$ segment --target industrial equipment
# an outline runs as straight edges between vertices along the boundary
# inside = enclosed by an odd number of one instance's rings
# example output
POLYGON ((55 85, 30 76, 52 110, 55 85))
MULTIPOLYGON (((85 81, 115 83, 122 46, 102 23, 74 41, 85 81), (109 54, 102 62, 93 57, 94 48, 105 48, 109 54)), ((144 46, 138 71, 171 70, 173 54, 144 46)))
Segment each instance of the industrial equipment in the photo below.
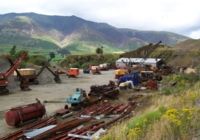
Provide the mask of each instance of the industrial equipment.
MULTIPOLYGON (((34 72, 35 74, 35 70, 33 69, 16 69, 14 73, 14 75, 16 74, 20 82, 20 87, 22 91, 27 91, 31 90, 29 87, 30 83, 29 85, 30 82, 27 78, 27 76, 31 76, 32 78, 33 74, 34 72)), ((15 64, 14 63, 10 57, 7 58, 10 63, 11 66, 15 64)), ((33 81, 36 82, 36 81, 37 80, 33 81)))
POLYGON ((88 95, 91 97, 96 97, 94 96, 102 98, 107 98, 116 99, 118 97, 119 93, 119 91, 116 87, 115 83, 112 81, 110 81, 108 85, 93 85, 90 87, 90 91, 88 95))
POLYGON ((149 80, 150 79, 154 79, 158 81, 161 81, 162 79, 162 78, 161 74, 157 73, 156 73, 153 71, 140 71, 140 78, 141 82, 144 82, 149 80))
POLYGON ((109 70, 109 64, 108 63, 104 63, 99 65, 100 70, 104 71, 109 70))
POLYGON ((123 82, 119 84, 119 88, 122 89, 130 89, 134 88, 133 82, 130 80, 129 81, 123 82))
POLYGON ((146 82, 146 85, 147 89, 156 90, 158 89, 158 85, 156 80, 150 79, 146 82))
POLYGON ((40 83, 39 82, 36 77, 37 71, 36 73, 36 69, 30 68, 24 68, 22 69, 17 69, 18 73, 16 74, 19 76, 19 80, 20 78, 24 79, 27 79, 28 83, 32 85, 36 85, 40 83))
POLYGON ((54 71, 56 72, 54 73, 59 74, 66 74, 65 70, 58 69, 54 71))
POLYGON ((115 79, 118 79, 128 73, 128 70, 124 69, 118 69, 116 70, 115 71, 115 79))
POLYGON ((23 60, 27 57, 27 53, 26 52, 22 52, 19 57, 19 58, 15 60, 15 63, 14 61, 12 66, 11 64, 11 66, 5 73, 1 73, 0 71, 0 94, 5 94, 9 93, 9 90, 7 89, 8 83, 8 77, 13 74, 13 72, 17 70, 17 69, 20 65, 23 60))
POLYGON ((79 69, 77 68, 69 68, 71 69, 67 70, 67 76, 70 77, 74 77, 74 78, 78 76, 79 74, 79 69))
POLYGON ((68 103, 73 107, 74 106, 75 107, 76 106, 83 105, 86 100, 87 100, 87 96, 85 90, 81 89, 82 88, 77 88, 74 94, 68 98, 66 100, 67 104, 68 103))
POLYGON ((37 98, 36 100, 38 101, 35 103, 30 104, 17 107, 13 108, 12 108, 5 113, 5 120, 8 125, 13 126, 17 126, 22 125, 27 122, 31 120, 37 119, 40 118, 45 115, 46 111, 45 106, 42 104, 41 103, 37 98))
MULTIPOLYGON (((38 78, 40 74, 44 71, 45 68, 54 75, 54 81, 57 83, 61 83, 61 78, 60 80, 59 74, 50 69, 48 65, 49 65, 50 61, 55 57, 55 54, 53 53, 49 53, 50 57, 46 63, 44 63, 42 67, 38 73, 37 74, 35 69, 25 68, 27 69, 20 69, 16 70, 18 77, 18 78, 21 82, 21 85, 23 89, 21 90, 25 90, 29 89, 27 88, 30 84, 34 84, 35 85, 39 84, 38 78)), ((11 64, 13 64, 12 60, 9 60, 11 64)))
POLYGON ((89 74, 90 73, 90 69, 88 68, 84 68, 83 71, 84 74, 89 74))
POLYGON ((91 66, 91 70, 92 74, 101 74, 99 66, 91 66))
MULTIPOLYGON (((17 69, 15 70, 17 74, 18 79, 20 82, 20 87, 22 91, 27 91, 32 90, 29 87, 30 84, 34 84, 35 85, 39 84, 38 77, 43 71, 45 68, 49 71, 54 75, 54 81, 57 83, 61 83, 61 81, 59 76, 60 75, 56 73, 49 68, 48 65, 52 58, 56 57, 55 56, 54 54, 50 54, 50 58, 49 58, 48 62, 45 63, 42 67, 38 73, 37 74, 35 69, 27 68, 21 69, 17 69)), ((14 61, 13 63, 12 59, 8 58, 9 63, 10 61, 11 66, 15 65, 14 64, 14 61)))
POLYGON ((134 86, 138 86, 140 82, 140 79, 139 72, 133 72, 129 74, 127 74, 119 78, 118 84, 128 81, 132 81, 134 86))
POLYGON ((61 83, 61 78, 60 80, 59 74, 50 69, 48 65, 49 65, 50 61, 55 57, 55 54, 54 53, 50 53, 49 55, 50 57, 47 62, 43 64, 42 68, 40 70, 36 75, 34 78, 37 79, 38 76, 43 72, 45 68, 50 72, 52 73, 53 76, 54 74, 54 81, 57 83, 61 83))

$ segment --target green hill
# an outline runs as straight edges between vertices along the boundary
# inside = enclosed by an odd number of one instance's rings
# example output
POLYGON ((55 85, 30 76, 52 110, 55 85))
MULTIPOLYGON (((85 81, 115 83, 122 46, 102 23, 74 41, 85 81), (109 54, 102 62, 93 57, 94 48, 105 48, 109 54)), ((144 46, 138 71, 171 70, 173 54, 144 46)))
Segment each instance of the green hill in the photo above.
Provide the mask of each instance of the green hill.
MULTIPOLYGON (((200 98, 200 79, 199 75, 200 71, 200 40, 190 39, 177 44, 173 47, 168 46, 160 44, 150 44, 142 47, 136 50, 121 54, 121 57, 147 57, 162 58, 166 60, 168 64, 172 65, 175 68, 181 66, 188 66, 196 68, 196 73, 194 74, 175 73, 167 76, 163 76, 163 80, 159 82, 159 90, 155 91, 151 90, 142 91, 138 92, 134 91, 124 91, 133 95, 133 97, 137 96, 137 94, 142 94, 143 96, 135 110, 132 112, 132 116, 126 118, 126 120, 122 121, 121 120, 111 127, 107 132, 100 140, 200 140, 200 124, 199 126, 200 112, 199 104, 200 98)), ((137 98, 134 98, 132 102, 137 102, 137 98)))
POLYGON ((163 58, 169 64, 173 66, 189 66, 196 67, 200 65, 200 40, 188 39, 188 40, 181 42, 177 44, 173 47, 167 46, 162 44, 158 45, 153 44, 149 45, 146 45, 133 51, 127 52, 120 55, 120 57, 146 57, 163 58))
POLYGON ((173 45, 188 38, 187 37, 169 32, 141 31, 129 29, 122 29, 114 27, 105 23, 98 23, 90 21, 85 20, 81 18, 74 16, 52 16, 44 15, 33 13, 10 13, 8 14, 0 15, 0 45, 2 50, 7 50, 9 46, 15 45, 18 47, 29 49, 27 50, 43 49, 42 52, 48 51, 48 49, 54 51, 60 48, 68 48, 69 51, 74 54, 85 54, 92 53, 98 47, 104 47, 104 52, 108 53, 115 52, 133 50, 151 42, 153 43, 157 42, 161 40, 166 44, 173 45))

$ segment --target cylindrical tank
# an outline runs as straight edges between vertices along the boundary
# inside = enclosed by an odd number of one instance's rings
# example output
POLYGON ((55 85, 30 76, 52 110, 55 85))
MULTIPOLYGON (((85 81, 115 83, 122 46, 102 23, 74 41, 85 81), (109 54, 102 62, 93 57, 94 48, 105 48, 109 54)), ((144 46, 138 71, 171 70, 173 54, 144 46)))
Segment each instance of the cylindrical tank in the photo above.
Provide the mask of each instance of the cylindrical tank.
POLYGON ((17 108, 12 108, 5 113, 5 120, 8 125, 13 126, 18 126, 24 123, 25 122, 29 121, 34 119, 41 118, 46 112, 45 106, 38 101, 37 103, 30 104, 22 106, 16 107, 17 108))

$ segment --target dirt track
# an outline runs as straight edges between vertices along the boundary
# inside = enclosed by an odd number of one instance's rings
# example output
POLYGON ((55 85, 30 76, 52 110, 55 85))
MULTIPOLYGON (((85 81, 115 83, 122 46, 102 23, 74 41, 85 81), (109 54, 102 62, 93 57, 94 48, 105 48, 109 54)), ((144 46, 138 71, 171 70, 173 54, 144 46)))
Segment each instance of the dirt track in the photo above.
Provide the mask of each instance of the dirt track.
MULTIPOLYGON (((7 95, 0 96, 0 137, 5 134, 14 130, 16 130, 12 128, 7 126, 5 122, 4 123, 3 115, 6 110, 16 106, 27 104, 35 102, 35 98, 37 98, 41 100, 41 101, 48 100, 65 101, 66 97, 73 93, 76 87, 77 88, 82 88, 86 90, 86 92, 89 92, 90 86, 94 84, 107 84, 110 80, 114 79, 114 72, 112 71, 104 71, 106 72, 102 72, 102 75, 82 74, 77 78, 68 78, 68 77, 64 75, 60 78, 62 78, 62 83, 60 84, 51 83, 51 84, 36 85, 29 87, 32 89, 31 91, 23 92, 18 88, 14 91, 13 90, 11 94, 7 95)), ((51 114, 52 113, 56 110, 62 108, 64 105, 64 103, 47 103, 46 106, 47 114, 51 114)))

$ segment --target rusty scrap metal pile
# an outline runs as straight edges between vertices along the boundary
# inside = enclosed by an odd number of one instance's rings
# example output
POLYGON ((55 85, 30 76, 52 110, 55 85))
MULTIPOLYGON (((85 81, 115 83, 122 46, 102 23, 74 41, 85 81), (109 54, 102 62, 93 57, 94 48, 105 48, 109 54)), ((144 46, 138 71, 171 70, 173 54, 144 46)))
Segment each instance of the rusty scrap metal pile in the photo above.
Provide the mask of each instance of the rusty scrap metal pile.
POLYGON ((9 134, 6 136, 2 138, 0 138, 2 140, 17 140, 23 137, 24 133, 25 132, 29 130, 42 128, 43 127, 50 125, 56 124, 57 122, 55 118, 50 117, 48 118, 44 118, 33 123, 24 127, 21 129, 13 133, 9 134))
POLYGON ((119 93, 119 91, 116 87, 114 83, 114 85, 109 84, 107 85, 93 85, 90 87, 90 91, 89 96, 96 96, 101 97, 112 98, 116 98, 119 93))
POLYGON ((132 111, 136 106, 136 104, 114 104, 107 101, 102 101, 98 103, 90 106, 83 109, 79 112, 74 112, 74 115, 69 118, 65 119, 61 121, 61 119, 56 119, 56 117, 47 117, 39 120, 17 131, 2 138, 0 139, 5 140, 16 140, 21 139, 42 140, 46 139, 53 140, 64 140, 87 139, 91 139, 98 138, 99 134, 100 134, 106 131, 104 130, 109 127, 111 124, 124 118, 125 118, 129 117, 132 111))
POLYGON ((37 98, 37 103, 25 105, 23 106, 12 108, 6 112, 5 118, 8 125, 17 127, 25 125, 23 128, 0 139, 5 140, 17 140, 21 139, 26 140, 65 140, 88 139, 98 139, 101 134, 105 133, 106 129, 110 127, 114 123, 122 120, 132 116, 132 112, 137 105, 138 101, 137 99, 143 96, 131 97, 133 99, 127 98, 127 103, 121 103, 118 99, 116 104, 113 99, 119 98, 119 89, 114 82, 110 81, 108 85, 91 85, 90 91, 88 95, 83 94, 77 90, 73 96, 69 96, 73 104, 76 103, 75 106, 69 106, 65 104, 64 108, 58 109, 53 116, 45 117, 46 111, 45 106, 37 98), (87 106, 83 106, 82 102, 88 102, 87 106), (34 123, 25 126, 26 123, 30 123, 31 120, 34 123), (82 107, 77 107, 79 104, 82 107), (78 110, 74 109, 76 106, 78 110), (82 100, 83 96, 85 100, 82 100))

